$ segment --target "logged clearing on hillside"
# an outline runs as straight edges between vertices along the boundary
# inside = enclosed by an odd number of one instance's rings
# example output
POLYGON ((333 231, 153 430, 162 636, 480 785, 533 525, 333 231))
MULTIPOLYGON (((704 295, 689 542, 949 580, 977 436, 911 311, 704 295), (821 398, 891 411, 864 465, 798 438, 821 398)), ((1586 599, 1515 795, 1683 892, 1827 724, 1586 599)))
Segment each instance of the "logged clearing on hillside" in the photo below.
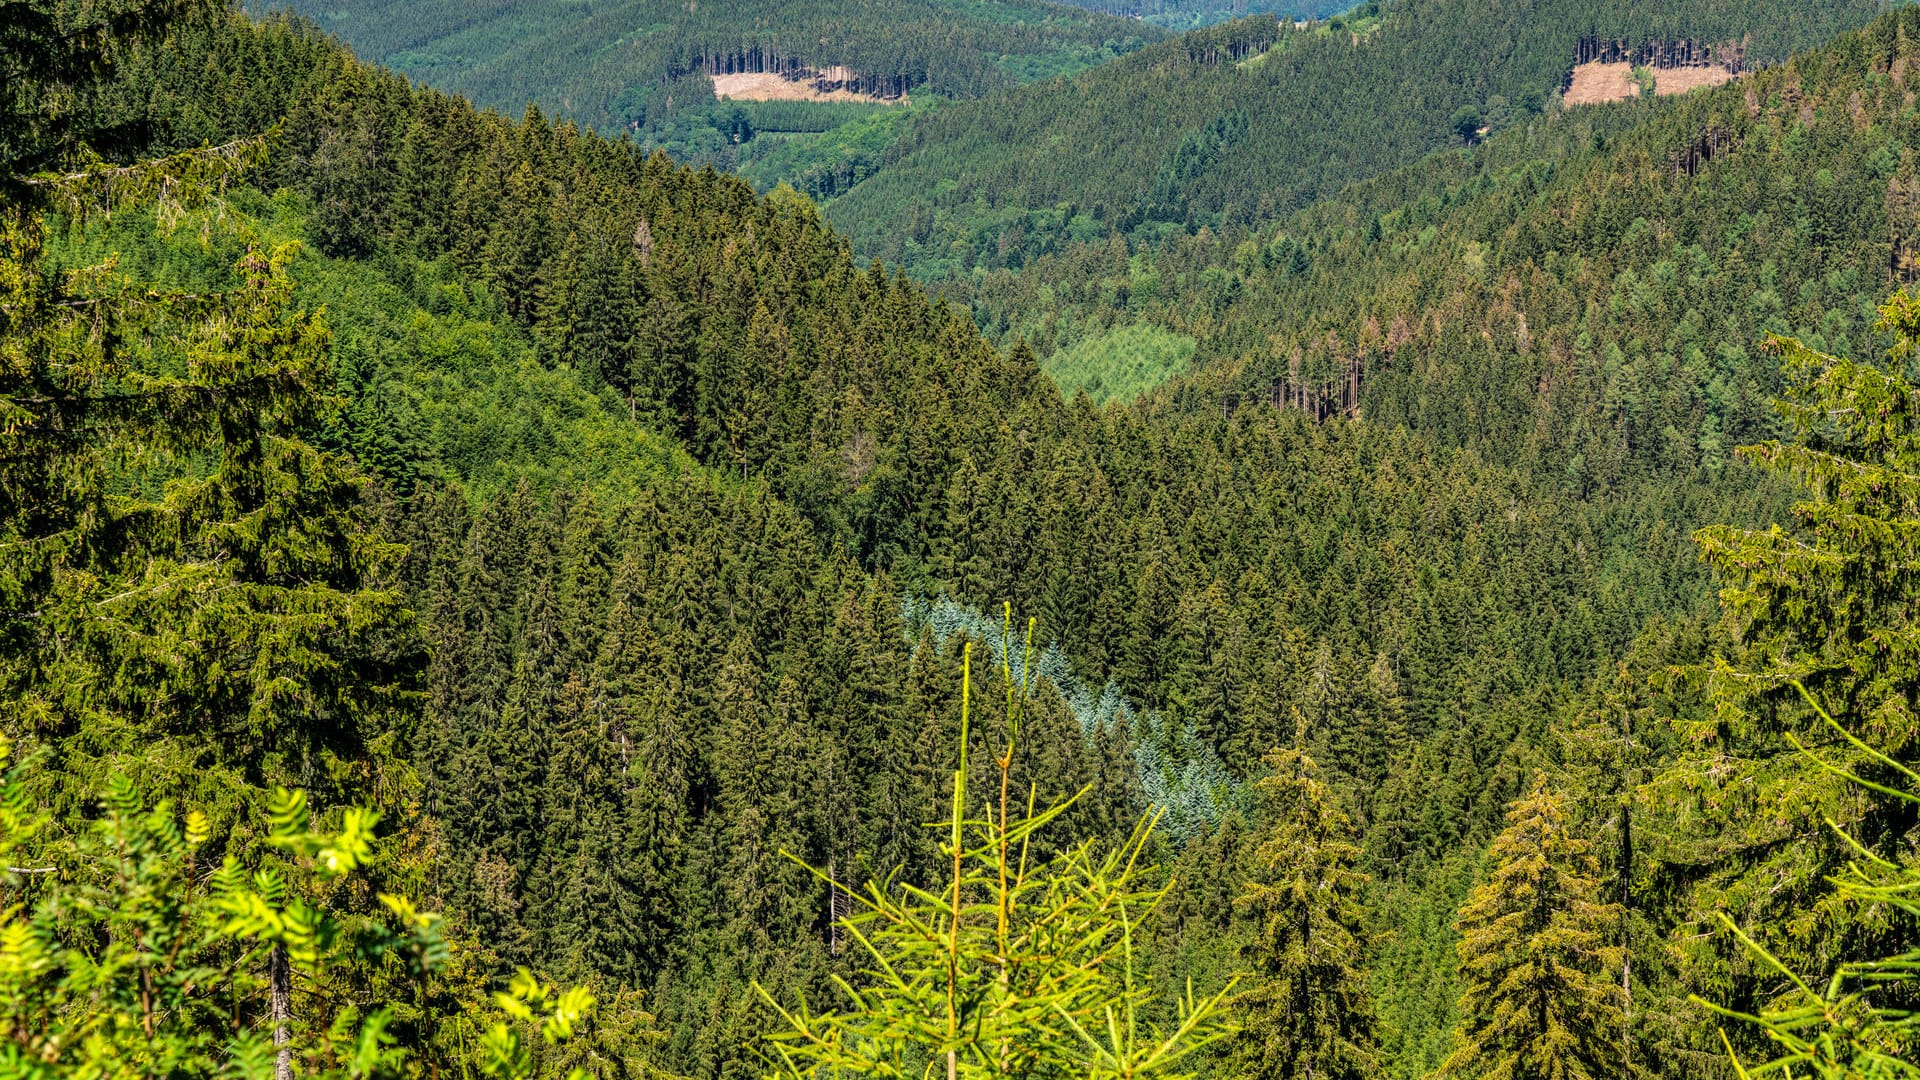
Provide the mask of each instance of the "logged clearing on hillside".
POLYGON ((1699 88, 1721 85, 1750 70, 1748 59, 1751 36, 1716 43, 1687 37, 1643 40, 1611 39, 1589 34, 1578 40, 1573 68, 1563 84, 1563 107, 1614 102, 1633 98, 1647 91, 1663 96, 1683 94, 1699 88))
POLYGON ((716 98, 751 101, 814 101, 906 104, 907 97, 885 98, 846 89, 845 84, 853 81, 852 72, 843 67, 833 67, 795 79, 776 72, 753 72, 710 75, 716 98))
MULTIPOLYGON (((1631 63, 1591 61, 1574 66, 1570 84, 1563 95, 1563 105, 1568 108, 1579 105, 1611 103, 1637 97, 1641 91, 1631 63)), ((1711 64, 1651 69, 1655 93, 1662 96, 1682 94, 1698 88, 1720 85, 1738 77, 1725 65, 1711 64)))
POLYGON ((1632 65, 1624 62, 1616 63, 1590 62, 1574 66, 1571 86, 1563 94, 1564 106, 1570 108, 1577 105, 1610 103, 1638 96, 1639 88, 1633 76, 1632 65))
POLYGON ((1713 65, 1660 69, 1655 71, 1655 92, 1659 95, 1682 94, 1698 88, 1722 85, 1738 76, 1724 66, 1713 65))

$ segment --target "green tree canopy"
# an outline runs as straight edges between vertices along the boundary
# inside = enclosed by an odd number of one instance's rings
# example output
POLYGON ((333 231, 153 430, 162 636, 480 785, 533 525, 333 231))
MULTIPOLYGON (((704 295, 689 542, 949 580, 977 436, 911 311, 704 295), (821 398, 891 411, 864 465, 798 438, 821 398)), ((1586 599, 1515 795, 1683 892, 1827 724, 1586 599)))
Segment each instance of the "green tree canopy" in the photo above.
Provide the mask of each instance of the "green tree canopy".
POLYGON ((1263 762, 1272 771, 1255 785, 1265 817, 1242 902, 1257 921, 1256 935, 1243 952, 1250 968, 1250 989, 1237 1000, 1241 1030, 1232 1047, 1231 1067, 1238 1076, 1277 1080, 1352 1080, 1377 1075, 1380 1065, 1372 1002, 1364 969, 1361 893, 1369 879, 1354 868, 1360 856, 1347 820, 1304 751, 1293 748, 1269 751, 1263 762))
POLYGON ((1617 906, 1599 901, 1599 869, 1587 843, 1570 833, 1564 806, 1539 773, 1529 793, 1509 807, 1506 826, 1488 852, 1493 866, 1488 880, 1474 890, 1458 916, 1460 966, 1468 984, 1459 1006, 1463 1019, 1456 1049, 1439 1070, 1442 1077, 1526 1080, 1595 1080, 1620 1076, 1625 1065, 1621 990, 1607 979, 1619 960, 1613 935, 1621 917, 1617 906))

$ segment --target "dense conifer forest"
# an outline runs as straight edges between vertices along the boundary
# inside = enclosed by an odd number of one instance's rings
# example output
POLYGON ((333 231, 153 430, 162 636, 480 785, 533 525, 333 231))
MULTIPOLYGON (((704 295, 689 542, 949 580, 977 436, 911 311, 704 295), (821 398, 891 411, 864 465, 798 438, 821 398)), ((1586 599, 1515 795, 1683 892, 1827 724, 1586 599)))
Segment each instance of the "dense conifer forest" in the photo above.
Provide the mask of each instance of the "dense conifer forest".
POLYGON ((1347 0, 1076 0, 1079 5, 1094 10, 1133 17, 1172 30, 1182 31, 1200 28, 1254 14, 1272 13, 1284 18, 1302 21, 1339 15, 1353 5, 1347 0))
MULTIPOLYGON (((1692 96, 1561 111, 1549 94, 1585 23, 1558 4, 1407 0, 1300 27, 1267 17, 1197 31, 1054 85, 1056 122, 1108 130, 1110 151, 1049 140, 1050 180, 1160 199, 1186 218, 1062 209, 1030 245, 888 249, 920 272, 970 268, 936 294, 829 223, 919 169, 936 208, 974 174, 929 156, 940 131, 994 141, 972 104, 917 115, 884 166, 829 207, 528 107, 514 119, 360 61, 310 23, 186 0, 0 4, 0 997, 0 1073, 23 1076, 1737 1077, 1764 1065, 1821 1077, 1913 1075, 1915 708, 1920 707, 1914 295, 1917 10, 1704 3, 1612 11, 1624 33, 1746 36, 1760 71, 1692 96), (1292 130, 1208 119, 1221 151, 1161 182, 1131 166, 1188 145, 1128 102, 1194 110, 1223 84, 1289 65, 1296 90, 1411 44, 1414 25, 1451 50, 1292 130), (1443 130, 1462 86, 1521 95, 1540 78, 1544 97, 1450 146, 1443 130)), ((989 208, 1044 214, 1054 196, 1011 186, 989 208)), ((1016 119, 1033 99, 1014 89, 977 106, 1016 119)))
POLYGON ((709 164, 750 177, 763 192, 784 181, 816 198, 830 198, 873 174, 885 149, 914 117, 942 105, 1097 65, 1167 36, 1155 25, 1042 0, 881 0, 710 6, 651 1, 585 7, 569 3, 426 3, 401 6, 383 3, 251 5, 265 12, 291 6, 371 59, 424 82, 517 115, 527 104, 604 132, 626 132, 645 148, 664 148, 682 164, 709 164), (743 74, 764 76, 758 90, 717 83, 743 74))
POLYGON ((368 58, 417 79, 465 94, 478 104, 516 112, 530 101, 596 127, 660 128, 679 110, 697 108, 714 97, 710 75, 749 71, 793 74, 844 66, 847 89, 889 99, 912 93, 968 99, 1027 79, 1090 66, 1165 36, 1151 25, 1043 0, 809 0, 803 3, 702 5, 641 0, 610 4, 424 2, 397 7, 369 0, 292 5, 368 58))
POLYGON ((1750 64, 1768 65, 1864 23, 1884 6, 1871 0, 1792 4, 1713 2, 1683 4, 1404 0, 1358 7, 1339 25, 1320 21, 1304 27, 1256 17, 1181 37, 1063 81, 1037 84, 921 118, 901 134, 874 175, 831 204, 829 215, 864 255, 906 265, 924 276, 962 275, 977 267, 1013 267, 1063 244, 1121 234, 1151 242, 1208 228, 1262 225, 1353 183, 1495 131, 1538 123, 1567 74, 1582 38, 1738 43, 1750 64))

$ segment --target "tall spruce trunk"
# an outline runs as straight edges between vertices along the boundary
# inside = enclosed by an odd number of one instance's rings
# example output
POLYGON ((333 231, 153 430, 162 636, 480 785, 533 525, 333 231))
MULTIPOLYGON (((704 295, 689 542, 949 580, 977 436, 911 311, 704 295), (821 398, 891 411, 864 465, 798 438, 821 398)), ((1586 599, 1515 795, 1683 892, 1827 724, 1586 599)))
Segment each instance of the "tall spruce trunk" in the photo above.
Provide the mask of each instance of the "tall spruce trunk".
POLYGON ((1632 807, 1636 774, 1632 752, 1637 749, 1631 709, 1621 708, 1620 727, 1623 742, 1629 753, 1622 771, 1622 785, 1618 796, 1619 838, 1617 854, 1618 901, 1621 909, 1620 942, 1622 953, 1622 1059, 1623 1075, 1632 1076, 1633 1036, 1631 967, 1632 951, 1631 918, 1633 899, 1632 881, 1634 857, 1632 823, 1632 807))
POLYGON ((270 999, 270 1018, 274 1026, 273 1041, 276 1051, 275 1080, 292 1080, 293 1075, 290 1025, 292 1013, 291 1004, 291 968, 284 945, 276 945, 268 955, 268 968, 270 999))
POLYGON ((1631 808, 1632 793, 1631 774, 1620 804, 1620 837, 1619 870, 1620 882, 1622 970, 1621 979, 1622 1001, 1622 1048, 1624 1075, 1632 1076, 1633 1035, 1631 970, 1632 948, 1631 931, 1633 848, 1631 808))

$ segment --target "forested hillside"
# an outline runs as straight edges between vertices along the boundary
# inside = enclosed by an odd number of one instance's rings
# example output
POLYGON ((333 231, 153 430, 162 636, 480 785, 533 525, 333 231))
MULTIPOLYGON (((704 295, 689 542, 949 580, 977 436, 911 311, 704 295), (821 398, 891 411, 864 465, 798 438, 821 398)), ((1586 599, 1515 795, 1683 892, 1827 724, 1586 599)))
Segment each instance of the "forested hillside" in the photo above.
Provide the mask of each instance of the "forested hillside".
POLYGON ((1078 5, 1093 10, 1134 17, 1173 30, 1190 30, 1255 14, 1270 13, 1299 20, 1307 20, 1335 15, 1353 6, 1349 0, 1204 0, 1077 0, 1078 5))
MULTIPOLYGON (((9 1057, 57 1074, 1730 1076, 1844 1016, 1849 1039, 1801 1059, 1836 1067, 1907 1051, 1900 980, 1830 1003, 1783 977, 1896 955, 1913 945, 1904 794, 1916 704, 1909 72, 1920 35, 1911 10, 1728 88, 1669 105, 1544 116, 1255 230, 1201 230, 1159 250, 1105 238, 985 276, 972 309, 997 337, 1110 341, 1130 326, 1171 381, 1144 400, 1064 398, 1027 342, 1003 350, 968 314, 894 270, 860 263, 807 200, 527 113, 519 121, 362 64, 300 22, 132 4, 5 28, 3 799, 9 1057)), ((1187 39, 1226 64, 1330 49, 1327 31, 1249 22, 1187 39)))
MULTIPOLYGON (((1288 728, 1292 707, 1316 714, 1315 748, 1360 790, 1384 779, 1394 748, 1441 732, 1484 750, 1457 763, 1460 807, 1416 842, 1441 853, 1496 819, 1506 747, 1537 726, 1539 696, 1597 669, 1663 601, 1654 591, 1607 590, 1579 546, 1644 545, 1632 530, 1602 537, 1603 520, 1541 506, 1514 517, 1524 477, 1414 441, 1325 428, 1286 410, 1228 419, 1206 412, 1158 424, 1062 402, 1026 352, 997 357, 964 318, 876 271, 860 271, 803 203, 759 202, 738 182, 694 175, 540 121, 509 125, 359 68, 335 69, 329 45, 284 26, 204 38, 157 74, 162 101, 201 83, 193 74, 252 53, 284 72, 290 146, 263 174, 311 199, 304 231, 322 250, 441 260, 530 333, 538 355, 586 380, 612 409, 680 440, 706 465, 766 483, 795 509, 795 556, 824 542, 883 579, 829 586, 828 568, 751 572, 772 537, 738 502, 707 528, 616 502, 597 506, 584 555, 561 557, 566 500, 545 539, 487 542, 461 557, 467 538, 527 527, 529 509, 477 510, 473 523, 439 510, 414 555, 449 567, 422 581, 418 609, 464 683, 423 721, 461 758, 510 734, 535 758, 564 725, 563 687, 590 685, 584 662, 528 652, 551 633, 573 636, 566 655, 600 658, 616 589, 560 585, 561 565, 584 557, 609 579, 635 558, 633 587, 699 590, 647 609, 674 615, 654 632, 677 657, 719 634, 754 676, 753 701, 769 703, 842 596, 867 592, 871 640, 907 647, 897 613, 903 596, 949 592, 984 606, 1003 598, 1038 616, 1095 687, 1111 677, 1138 711, 1164 714, 1173 731, 1190 727, 1241 777, 1288 728), (486 627, 448 625, 430 613, 477 610, 472 573, 498 580, 486 627), (631 517, 687 539, 647 541, 616 523, 631 517), (1512 656, 1487 649, 1486 632, 1526 647, 1512 656), (548 704, 527 712, 533 670, 548 704), (826 606, 811 618, 794 605, 808 595, 826 606), (1422 579, 1421 566, 1452 566, 1443 579, 1422 579), (719 547, 699 555, 703 527, 719 547)), ((670 711, 687 734, 687 805, 666 835, 620 829, 621 859, 666 859, 675 892, 666 914, 622 928, 612 949, 636 984, 658 985, 677 1038, 694 1038, 703 1009, 744 1007, 737 992, 772 954, 799 965, 790 943, 823 928, 824 907, 792 897, 777 950, 692 933, 694 912, 733 910, 710 891, 783 874, 780 846, 851 858, 900 809, 902 777, 883 771, 872 801, 822 807, 815 768, 795 768, 784 796, 824 816, 784 841, 725 844, 764 862, 721 870, 690 863, 758 800, 718 795, 734 751, 720 746, 723 664, 689 659, 684 704, 670 711)), ((395 321, 397 345, 350 347, 358 421, 334 438, 404 483, 425 476, 470 482, 501 474, 497 454, 555 465, 552 452, 457 447, 524 429, 475 410, 475 392, 456 396, 471 424, 451 448, 392 446, 445 412, 415 398, 446 375, 445 347, 395 321)), ((448 777, 450 832, 475 843, 455 865, 478 866, 498 842, 495 894, 520 928, 488 940, 529 942, 525 959, 555 960, 545 942, 580 941, 582 929, 498 882, 533 882, 548 845, 507 824, 547 804, 528 787, 481 779, 431 758, 420 769, 448 777), (496 792, 522 809, 473 803, 474 792, 496 792)), ((862 736, 812 727, 853 723, 844 706, 804 694, 839 693, 837 677, 795 675, 797 745, 851 762, 898 759, 911 775, 945 737, 917 722, 908 666, 875 662, 862 736), (874 748, 870 742, 911 731, 921 753, 874 748)), ((182 110, 173 136, 188 144, 232 135, 202 106, 182 110)), ((430 311, 454 294, 422 269, 416 302, 430 311)), ((566 427, 527 436, 562 453, 577 433, 566 427)), ((380 323, 357 315, 339 337, 344 349, 380 323)), ((544 508, 560 494, 544 484, 517 497, 544 508)), ((1665 558, 1688 565, 1681 536, 1669 536, 1665 558)), ((802 965, 790 977, 803 987, 823 970, 802 965)), ((717 1025, 721 1061, 738 1053, 717 1025)))
MULTIPOLYGON (((1157 327, 1200 341, 1191 375, 1157 393, 1148 412, 1280 406, 1339 421, 1396 427, 1524 469, 1544 491, 1581 504, 1613 504, 1617 520, 1667 519, 1678 532, 1739 514, 1714 503, 1753 482, 1732 448, 1776 436, 1782 419, 1775 402, 1794 382, 1759 345, 1767 334, 1793 334, 1819 350, 1876 358, 1897 342, 1876 311, 1881 294, 1912 282, 1913 164, 1906 18, 1686 100, 1564 113, 1359 186, 1269 230, 1201 234, 1154 252, 1112 242, 1077 246, 964 291, 985 326, 1039 346, 1112 337, 1111 327, 1157 327), (1637 504, 1692 488, 1695 495, 1662 511, 1637 504)), ((1789 814, 1770 831, 1734 822, 1742 788, 1762 787, 1765 799, 1804 797, 1804 778, 1770 756, 1768 738, 1739 723, 1718 729, 1682 682, 1652 715, 1678 718, 1679 742, 1660 752, 1640 747, 1639 690, 1608 690, 1639 761, 1601 754, 1651 801, 1680 796, 1679 826, 1657 815, 1630 849, 1622 815, 1598 833, 1615 858, 1647 860, 1627 901, 1657 925, 1671 919, 1672 952, 1634 960, 1666 964, 1683 980, 1738 986, 1739 962, 1713 947, 1705 912, 1733 897, 1777 914, 1814 891, 1816 870, 1845 856, 1821 845, 1818 819, 1789 814), (1791 855, 1777 847, 1785 836, 1807 845, 1791 855), (1713 769, 1711 781, 1689 779, 1688 769, 1713 769)), ((1816 966, 1848 947, 1844 934, 1806 939, 1770 925, 1766 941, 1782 954, 1816 966)), ((1653 628, 1639 647, 1661 654, 1630 669, 1656 684, 1687 632, 1653 628)), ((1566 743, 1568 754, 1592 755, 1592 732, 1566 743)), ((1911 368, 1904 345, 1890 366, 1911 368)), ((1681 655, 1715 647, 1695 641, 1681 655)))
POLYGON ((1903 80, 1871 69, 1871 39, 1848 35, 1833 47, 1687 99, 1565 112, 1354 188, 1270 229, 1208 231, 1157 250, 1111 242, 1079 245, 1017 273, 996 272, 961 290, 990 334, 1028 340, 1040 352, 1141 322, 1198 340, 1194 376, 1174 392, 1183 402, 1269 400, 1322 416, 1359 415, 1558 476, 1580 498, 1646 477, 1719 471, 1733 447, 1771 432, 1778 371, 1753 352, 1761 334, 1793 332, 1822 347, 1871 356, 1885 345, 1871 330, 1879 295, 1910 278, 1914 256, 1913 155, 1904 138, 1903 80))
POLYGON ((1553 100, 1583 38, 1744 43, 1748 63, 1766 65, 1870 19, 1883 6, 1872 0, 1828 0, 1806 4, 1731 2, 1591 5, 1563 0, 1405 0, 1356 10, 1351 25, 1300 28, 1256 18, 1190 34, 1061 82, 1034 85, 917 119, 899 138, 876 173, 832 204, 829 217, 852 237, 856 250, 934 277, 982 267, 1013 267, 1071 241, 1121 234, 1149 241, 1194 230, 1265 223, 1354 182, 1412 162, 1429 151, 1478 138, 1478 130, 1532 124, 1553 100))
POLYGON ((291 5, 369 59, 435 87, 464 94, 477 103, 517 113, 527 102, 603 130, 660 128, 676 109, 698 108, 714 96, 708 75, 739 71, 784 72, 840 67, 851 68, 850 89, 888 98, 914 92, 968 99, 1037 75, 1089 66, 1163 36, 1152 26, 1039 0, 810 0, 804 3, 726 3, 706 6, 643 0, 587 7, 565 3, 411 3, 399 6, 367 0, 291 5))

